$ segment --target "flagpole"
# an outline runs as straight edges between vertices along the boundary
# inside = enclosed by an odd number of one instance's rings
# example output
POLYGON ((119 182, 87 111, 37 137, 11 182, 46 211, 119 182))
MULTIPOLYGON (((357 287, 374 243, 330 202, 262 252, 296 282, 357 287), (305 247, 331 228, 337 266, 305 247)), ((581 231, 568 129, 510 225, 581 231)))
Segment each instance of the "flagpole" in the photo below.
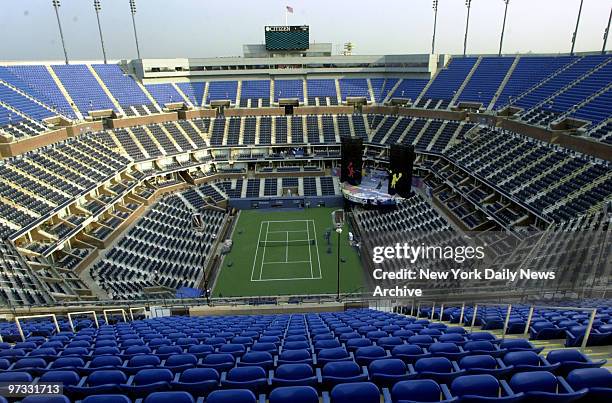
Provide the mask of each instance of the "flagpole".
POLYGON ((285 26, 288 26, 288 10, 285 6, 285 26))

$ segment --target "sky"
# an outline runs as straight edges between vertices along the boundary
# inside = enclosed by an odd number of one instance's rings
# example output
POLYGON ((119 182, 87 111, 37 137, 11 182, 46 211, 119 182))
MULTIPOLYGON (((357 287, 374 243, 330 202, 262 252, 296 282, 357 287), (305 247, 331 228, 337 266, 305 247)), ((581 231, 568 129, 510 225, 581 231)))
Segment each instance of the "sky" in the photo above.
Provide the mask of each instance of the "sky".
MULTIPOLYGON (((244 43, 263 43, 264 25, 284 25, 286 5, 292 6, 295 13, 289 16, 289 25, 309 24, 311 41, 333 43, 334 53, 340 53, 343 44, 350 41, 355 45, 353 54, 372 55, 395 54, 421 54, 430 52, 433 23, 432 0, 136 0, 137 9, 136 20, 142 58, 211 57, 241 56, 244 43)), ((580 0, 510 0, 504 44, 504 53, 569 53, 580 0)), ((0 60, 38 60, 43 61, 64 60, 52 0, 0 0, 0 60)), ((71 60, 101 60, 102 56, 93 0, 61 0, 60 14, 68 55, 71 60)), ((129 0, 100 0, 102 7, 100 15, 107 54, 110 60, 137 58, 130 14, 129 0)), ((468 54, 497 54, 505 4, 503 0, 472 0, 468 46, 468 54)), ((466 15, 465 0, 439 0, 436 53, 462 54, 466 15)), ((576 45, 576 52, 601 50, 604 31, 609 19, 612 0, 585 0, 576 45)), ((612 46, 612 34, 607 49, 612 46)))

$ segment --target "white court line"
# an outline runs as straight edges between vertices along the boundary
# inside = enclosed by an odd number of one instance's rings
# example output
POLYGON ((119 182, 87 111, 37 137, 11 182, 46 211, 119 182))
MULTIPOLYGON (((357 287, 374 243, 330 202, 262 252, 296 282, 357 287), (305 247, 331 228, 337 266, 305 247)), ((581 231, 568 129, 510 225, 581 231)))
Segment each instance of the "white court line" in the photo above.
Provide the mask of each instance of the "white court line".
POLYGON ((289 233, 287 230, 286 235, 286 242, 287 242, 285 246, 286 252, 286 258, 285 263, 289 262, 288 261, 289 242, 289 233))
MULTIPOLYGON (((296 239, 298 240, 293 240, 289 241, 290 243, 299 242, 305 242, 313 240, 311 239, 296 239)), ((287 242, 285 241, 280 240, 278 241, 266 241, 264 240, 265 243, 273 244, 276 243, 281 243, 285 244, 287 242)))
POLYGON ((306 263, 310 262, 305 260, 303 261, 288 261, 282 262, 284 261, 278 262, 268 262, 264 263, 264 265, 277 264, 283 264, 300 263, 306 263))
POLYGON ((257 244, 256 248, 256 252, 254 257, 252 271, 251 277, 251 281, 255 280, 254 279, 254 272, 256 264, 258 251, 259 249, 261 234, 262 229, 263 225, 263 222, 260 222, 260 227, 257 244))
POLYGON ((292 230, 290 231, 270 231, 268 232, 272 234, 275 233, 294 233, 303 232, 307 232, 307 230, 292 230))
MULTIPOLYGON (((251 281, 256 282, 279 281, 302 280, 318 280, 322 279, 322 273, 320 261, 320 257, 318 247, 318 242, 316 238, 316 226, 315 221, 311 219, 309 220, 295 220, 273 221, 262 221, 260 224, 260 230, 256 255, 259 248, 261 233, 264 222, 266 225, 266 235, 264 243, 273 242, 276 241, 268 241, 268 233, 280 233, 285 232, 288 236, 288 232, 306 232, 309 239, 301 240, 295 240, 295 242, 308 242, 309 250, 310 251, 312 238, 310 238, 310 233, 309 222, 313 222, 313 228, 315 233, 315 237, 314 237, 319 267, 319 276, 314 278, 314 273, 312 269, 312 255, 308 256, 311 258, 309 261, 265 262, 265 246, 262 256, 259 279, 251 279, 251 281), (276 278, 266 279, 262 279, 264 265, 268 264, 286 264, 288 263, 310 263, 311 267, 311 277, 276 278), (290 222, 306 222, 306 230, 284 231, 269 231, 270 223, 287 223, 290 222)), ((256 258, 254 259, 253 271, 256 264, 256 258)))
MULTIPOLYGON (((263 267, 265 260, 265 256, 266 248, 264 248, 262 255, 262 263, 260 268, 259 279, 261 280, 263 272, 263 267)), ((268 236, 269 222, 270 221, 266 221, 266 232, 265 241, 263 242, 267 243, 268 236)))
POLYGON ((270 221, 266 221, 264 222, 271 223, 280 223, 297 222, 301 222, 312 221, 310 220, 288 220, 276 221, 272 220, 270 221))
POLYGON ((311 220, 313 224, 313 226, 315 237, 314 235, 315 243, 315 249, 317 253, 317 257, 319 270, 319 277, 317 278, 321 279, 322 277, 322 272, 321 267, 319 250, 318 245, 316 228, 316 224, 314 220, 311 220))
MULTIPOLYGON (((308 242, 309 256, 309 261, 311 278, 315 277, 314 276, 313 274, 312 261, 311 246, 311 242, 308 242)), ((307 230, 308 238, 310 238, 309 222, 306 223, 307 226, 307 230)))
POLYGON ((252 281, 256 282, 260 282, 277 281, 285 281, 304 280, 317 280, 321 279, 320 277, 318 278, 304 277, 306 278, 282 278, 262 279, 256 279, 252 281))

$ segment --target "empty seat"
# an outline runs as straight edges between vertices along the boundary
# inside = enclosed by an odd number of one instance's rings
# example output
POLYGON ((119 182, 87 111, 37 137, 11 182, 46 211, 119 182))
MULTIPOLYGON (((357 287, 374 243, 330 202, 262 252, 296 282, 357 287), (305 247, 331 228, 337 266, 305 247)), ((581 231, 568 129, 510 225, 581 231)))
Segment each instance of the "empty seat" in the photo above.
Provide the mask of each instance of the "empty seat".
POLYGON ((357 402, 362 403, 380 403, 380 390, 376 385, 370 382, 355 382, 357 383, 339 384, 333 388, 330 395, 332 403, 353 403, 357 402))
POLYGON ((274 389, 269 395, 268 399, 269 403, 284 403, 288 402, 295 403, 319 403, 319 397, 316 389, 310 386, 288 386, 286 387, 279 387, 274 389))
POLYGON ((562 375, 566 374, 575 369, 582 368, 595 368, 600 367, 605 364, 606 360, 601 360, 593 361, 579 351, 571 349, 565 349, 563 350, 553 350, 548 353, 546 357, 547 361, 554 365, 555 364, 559 364, 559 370, 562 375))
POLYGON ((189 393, 180 391, 173 391, 171 392, 154 392, 149 395, 144 399, 144 403, 166 403, 170 402, 175 403, 194 403, 195 401, 193 397, 189 393))
POLYGON ((272 380, 272 386, 316 386, 318 382, 312 367, 307 364, 285 364, 279 366, 275 371, 272 380))
POLYGON ((274 361, 272 356, 269 352, 265 352, 250 351, 243 355, 240 360, 237 364, 239 366, 259 366, 269 371, 274 365, 274 361))
POLYGON ((522 372, 514 374, 510 380, 509 384, 512 390, 516 393, 525 393, 525 401, 536 402, 567 402, 579 399, 586 395, 588 391, 586 388, 574 391, 562 378, 558 378, 550 372, 544 371, 533 371, 529 372, 522 372))
POLYGON ((590 402, 609 402, 612 398, 612 374, 607 368, 583 368, 572 370, 567 376, 567 383, 575 390, 586 388, 587 390, 587 394, 584 398, 585 401, 590 402))
POLYGON ((255 394, 251 391, 247 389, 229 389, 227 390, 218 390, 211 392, 206 400, 206 403, 258 403, 255 394))
POLYGON ((393 387, 390 392, 386 391, 386 400, 395 403, 440 402, 448 402, 457 401, 458 399, 452 397, 446 385, 440 385, 436 382, 430 379, 417 379, 415 380, 407 380, 396 383, 393 387))
POLYGON ((230 369, 227 374, 221 382, 224 387, 232 389, 248 389, 257 394, 265 392, 267 385, 267 375, 265 370, 260 367, 250 366, 252 367, 238 367, 230 369))
POLYGON ((219 373, 215 369, 209 368, 190 368, 182 372, 176 381, 171 382, 172 390, 178 390, 188 392, 195 396, 205 396, 213 390, 217 389, 220 381, 219 373))
POLYGON ((523 398, 523 394, 515 394, 507 384, 503 380, 499 381, 491 375, 468 375, 457 377, 450 386, 451 396, 459 397, 461 402, 510 402, 519 401, 523 398))
POLYGON ((403 380, 407 380, 415 376, 414 374, 401 359, 393 358, 388 358, 386 359, 376 360, 370 363, 369 368, 370 379, 378 385, 382 387, 391 387, 396 383, 403 380))
POLYGON ((141 370, 132 378, 131 382, 123 387, 123 390, 129 395, 135 398, 138 397, 143 397, 155 392, 170 390, 170 382, 172 382, 174 378, 173 374, 169 369, 161 368, 153 368, 151 369, 145 369, 141 370))

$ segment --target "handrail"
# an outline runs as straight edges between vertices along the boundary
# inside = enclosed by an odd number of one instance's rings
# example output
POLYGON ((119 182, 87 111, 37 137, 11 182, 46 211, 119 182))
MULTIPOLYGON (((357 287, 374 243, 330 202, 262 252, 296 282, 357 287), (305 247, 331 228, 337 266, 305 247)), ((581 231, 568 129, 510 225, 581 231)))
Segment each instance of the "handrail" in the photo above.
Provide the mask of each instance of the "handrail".
POLYGON ((108 320, 107 313, 114 312, 121 312, 122 316, 124 322, 127 322, 125 310, 121 308, 116 308, 114 309, 107 309, 103 310, 104 319, 106 324, 108 324, 108 320))
POLYGON ((39 315, 32 315, 16 317, 15 318, 16 325, 18 329, 20 335, 24 343, 26 339, 22 328, 19 320, 26 319, 40 318, 47 317, 52 317, 56 330, 59 334, 60 328, 58 324, 57 319, 55 314, 43 314, 39 315))
POLYGON ((146 317, 147 311, 146 307, 142 306, 143 307, 130 307, 129 310, 131 321, 134 321, 134 317, 133 315, 134 311, 138 311, 143 310, 145 314, 145 318, 146 317))
POLYGON ((97 328, 99 328, 99 325, 96 312, 92 310, 93 311, 68 312, 70 313, 67 314, 69 323, 73 333, 75 330, 73 323, 72 318, 73 315, 77 315, 92 314, 97 328))

